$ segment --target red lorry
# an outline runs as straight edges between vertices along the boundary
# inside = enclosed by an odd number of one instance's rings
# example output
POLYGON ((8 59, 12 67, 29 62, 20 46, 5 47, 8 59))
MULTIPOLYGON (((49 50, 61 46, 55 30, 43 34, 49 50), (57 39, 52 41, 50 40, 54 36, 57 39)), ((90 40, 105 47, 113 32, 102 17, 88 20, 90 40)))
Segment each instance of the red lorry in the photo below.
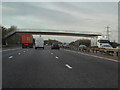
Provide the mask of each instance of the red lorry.
POLYGON ((22 48, 28 48, 26 47, 33 48, 33 36, 30 34, 22 34, 22 48))

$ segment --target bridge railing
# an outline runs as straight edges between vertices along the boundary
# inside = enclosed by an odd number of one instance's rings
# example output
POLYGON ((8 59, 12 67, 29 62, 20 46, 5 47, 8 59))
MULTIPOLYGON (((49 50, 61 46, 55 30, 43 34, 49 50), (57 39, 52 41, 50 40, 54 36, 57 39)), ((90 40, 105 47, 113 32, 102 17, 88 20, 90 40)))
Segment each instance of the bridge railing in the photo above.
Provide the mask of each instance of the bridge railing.
POLYGON ((102 33, 100 32, 94 32, 84 31, 70 30, 63 30, 49 29, 18 29, 15 31, 22 32, 56 32, 60 33, 61 32, 66 33, 70 33, 83 34, 97 34, 102 35, 102 33))
POLYGON ((96 32, 90 32, 82 31, 68 30, 62 30, 48 29, 16 29, 12 31, 7 34, 3 37, 4 40, 16 33, 27 33, 25 32, 30 33, 44 33, 42 32, 50 33, 54 33, 54 32, 59 34, 61 33, 65 34, 63 33, 72 34, 87 34, 85 35, 93 34, 91 35, 95 36, 93 35, 100 36, 103 34, 96 32))

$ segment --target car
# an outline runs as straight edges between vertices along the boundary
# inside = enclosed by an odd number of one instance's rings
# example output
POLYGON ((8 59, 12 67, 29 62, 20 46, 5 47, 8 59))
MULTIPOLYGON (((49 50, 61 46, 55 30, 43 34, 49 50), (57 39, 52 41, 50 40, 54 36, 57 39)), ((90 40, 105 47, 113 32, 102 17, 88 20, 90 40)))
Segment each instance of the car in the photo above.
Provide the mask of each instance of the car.
POLYGON ((58 44, 60 48, 61 46, 62 48, 63 44, 58 44))
POLYGON ((102 47, 101 48, 113 49, 114 48, 110 45, 108 44, 104 44, 100 46, 102 47))
POLYGON ((86 45, 81 45, 78 47, 86 47, 86 45))
POLYGON ((57 43, 53 43, 51 46, 51 49, 60 49, 59 45, 57 43))
POLYGON ((71 48, 70 47, 69 43, 65 43, 64 45, 63 43, 63 47, 67 48, 71 48))
POLYGON ((120 49, 120 45, 116 47, 116 49, 120 49))

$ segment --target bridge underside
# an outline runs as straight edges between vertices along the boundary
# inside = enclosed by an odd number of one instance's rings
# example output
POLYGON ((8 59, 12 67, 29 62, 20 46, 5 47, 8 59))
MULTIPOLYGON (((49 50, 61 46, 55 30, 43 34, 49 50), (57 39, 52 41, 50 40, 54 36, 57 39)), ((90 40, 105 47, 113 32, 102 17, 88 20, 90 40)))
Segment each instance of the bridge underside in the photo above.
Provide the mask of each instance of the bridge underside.
POLYGON ((57 32, 31 32, 23 31, 25 32, 16 31, 16 33, 30 34, 40 35, 38 34, 43 35, 53 35, 66 36, 71 36, 84 37, 91 37, 100 36, 102 35, 96 34, 83 34, 75 33, 71 33, 57 32))

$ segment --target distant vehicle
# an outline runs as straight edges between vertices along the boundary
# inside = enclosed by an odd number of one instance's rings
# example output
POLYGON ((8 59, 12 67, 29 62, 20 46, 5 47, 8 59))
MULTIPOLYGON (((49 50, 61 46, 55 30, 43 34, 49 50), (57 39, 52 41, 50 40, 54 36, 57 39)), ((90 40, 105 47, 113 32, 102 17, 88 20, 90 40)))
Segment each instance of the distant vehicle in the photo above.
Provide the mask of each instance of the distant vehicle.
POLYGON ((57 43, 53 43, 51 46, 51 49, 60 49, 59 45, 57 43))
POLYGON ((62 48, 63 44, 58 44, 60 48, 61 46, 62 48))
POLYGON ((26 47, 33 48, 33 36, 29 34, 23 34, 22 37, 22 48, 28 48, 26 47))
POLYGON ((116 47, 116 49, 120 49, 120 45, 116 47))
POLYGON ((69 48, 70 47, 69 43, 65 43, 64 45, 63 43, 63 47, 69 48))
POLYGON ((86 45, 81 45, 78 47, 86 47, 86 45))
POLYGON ((43 48, 44 50, 44 41, 42 37, 37 37, 39 38, 35 38, 35 49, 39 48, 43 48))
POLYGON ((113 49, 113 47, 109 44, 102 44, 100 48, 102 48, 113 49))
POLYGON ((101 45, 107 44, 108 45, 109 44, 110 45, 109 41, 110 42, 108 39, 101 37, 103 36, 97 36, 99 37, 95 37, 91 39, 91 47, 96 47, 101 48, 101 45))

